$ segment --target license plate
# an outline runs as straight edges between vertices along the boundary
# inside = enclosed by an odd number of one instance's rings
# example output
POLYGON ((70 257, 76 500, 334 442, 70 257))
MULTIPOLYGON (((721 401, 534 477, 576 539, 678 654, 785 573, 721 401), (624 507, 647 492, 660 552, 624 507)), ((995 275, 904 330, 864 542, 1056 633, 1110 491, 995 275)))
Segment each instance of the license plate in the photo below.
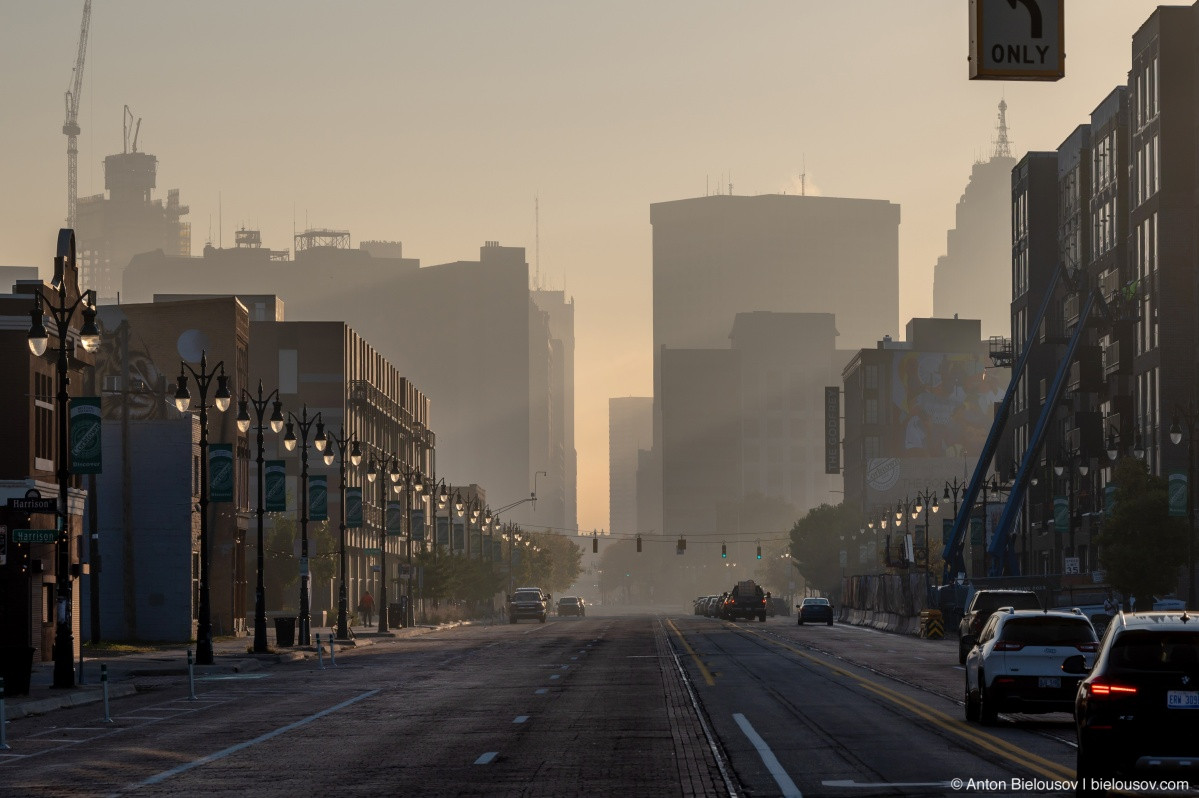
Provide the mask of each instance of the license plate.
POLYGON ((1038 678, 1038 688, 1049 689, 1059 689, 1061 686, 1061 681, 1060 677, 1047 677, 1043 676, 1038 678))
POLYGON ((1182 691, 1172 690, 1167 692, 1167 706, 1171 709, 1199 709, 1199 691, 1182 691))

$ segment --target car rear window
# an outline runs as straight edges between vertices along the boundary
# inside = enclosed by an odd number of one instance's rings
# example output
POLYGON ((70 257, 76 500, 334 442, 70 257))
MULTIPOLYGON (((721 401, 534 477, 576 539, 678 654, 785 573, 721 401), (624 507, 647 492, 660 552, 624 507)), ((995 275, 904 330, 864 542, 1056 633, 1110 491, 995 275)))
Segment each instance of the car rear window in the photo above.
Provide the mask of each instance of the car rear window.
POLYGON ((541 601, 541 596, 539 593, 532 591, 519 591, 514 595, 514 600, 519 602, 522 601, 541 601))
POLYGON ((1108 657, 1112 672, 1146 671, 1165 672, 1185 671, 1189 673, 1199 671, 1199 630, 1188 632, 1138 631, 1123 632, 1113 643, 1108 657))
POLYGON ((1011 606, 1015 609, 1042 609, 1039 600, 1035 593, 978 593, 974 607, 975 610, 980 610, 986 613, 990 613, 1001 607, 1011 606))
POLYGON ((559 600, 559 605, 578 605, 578 599, 574 597, 564 597, 559 600))
POLYGON ((1012 618, 1005 623, 1000 635, 1001 640, 1009 642, 1017 642, 1032 646, 1071 645, 1096 641, 1096 636, 1090 622, 1081 617, 1073 618, 1069 617, 1063 618, 1051 616, 1040 617, 1012 618))

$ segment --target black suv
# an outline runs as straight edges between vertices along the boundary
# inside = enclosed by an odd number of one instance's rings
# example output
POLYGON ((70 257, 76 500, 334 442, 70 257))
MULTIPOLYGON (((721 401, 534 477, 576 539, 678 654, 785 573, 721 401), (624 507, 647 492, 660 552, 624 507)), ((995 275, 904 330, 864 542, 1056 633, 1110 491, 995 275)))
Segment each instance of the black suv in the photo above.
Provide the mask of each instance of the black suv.
MULTIPOLYGON (((1161 774, 1162 778, 1199 780, 1199 737, 1194 733, 1199 716, 1199 617, 1177 612, 1119 613, 1108 625, 1096 663, 1080 685, 1074 702, 1078 738, 1077 761, 1078 794, 1103 794, 1096 782, 1116 776, 1143 773, 1161 774)), ((1066 674, 1087 674, 1082 655, 1067 658, 1061 667, 1066 674)))
POLYGON ((1018 610, 1027 609, 1043 609, 1040 601, 1034 591, 1006 589, 982 589, 975 592, 959 626, 959 664, 965 665, 967 655, 973 647, 983 627, 992 614, 1001 607, 1011 607, 1018 610))

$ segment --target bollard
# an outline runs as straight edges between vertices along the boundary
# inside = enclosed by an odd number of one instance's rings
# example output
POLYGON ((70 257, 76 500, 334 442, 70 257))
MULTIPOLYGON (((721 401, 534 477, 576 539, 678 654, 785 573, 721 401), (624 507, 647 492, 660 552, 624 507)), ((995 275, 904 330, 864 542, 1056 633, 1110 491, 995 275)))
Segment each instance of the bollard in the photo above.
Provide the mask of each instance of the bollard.
POLYGON ((187 663, 188 671, 189 693, 188 700, 193 701, 197 700, 195 693, 194 666, 193 651, 189 648, 187 651, 187 663))
POLYGON ((103 708, 104 712, 103 719, 103 723, 114 723, 110 716, 109 703, 109 684, 106 664, 101 664, 100 669, 101 673, 100 677, 102 686, 103 698, 103 708))
POLYGON ((315 635, 316 643, 316 648, 318 655, 319 670, 325 668, 323 661, 323 647, 321 643, 320 635, 319 633, 315 635))
POLYGON ((6 720, 4 698, 4 682, 3 677, 0 677, 0 750, 7 750, 10 748, 6 742, 6 720))
POLYGON ((331 666, 335 668, 337 667, 335 659, 335 641, 331 635, 329 641, 330 650, 330 654, 331 666))

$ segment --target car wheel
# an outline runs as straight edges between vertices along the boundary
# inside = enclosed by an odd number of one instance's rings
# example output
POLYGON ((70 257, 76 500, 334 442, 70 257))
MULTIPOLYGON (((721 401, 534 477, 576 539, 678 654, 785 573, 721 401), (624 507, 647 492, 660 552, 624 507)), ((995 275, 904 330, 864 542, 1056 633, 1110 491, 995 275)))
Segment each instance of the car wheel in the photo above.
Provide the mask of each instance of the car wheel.
POLYGON ((964 703, 966 721, 978 721, 980 716, 980 710, 978 697, 971 692, 969 684, 968 677, 966 677, 965 682, 964 703))
POLYGON ((959 645, 958 658, 959 665, 964 665, 967 657, 968 651, 963 645, 961 641, 959 641, 959 645))
POLYGON ((829 626, 833 626, 834 622, 832 618, 831 618, 827 621, 827 625, 829 626))
POLYGON ((1106 777, 1110 775, 1110 770, 1103 768, 1100 759, 1086 747, 1082 737, 1080 736, 1076 754, 1076 782, 1075 795, 1080 797, 1104 795, 1106 791, 1101 789, 1094 789, 1093 782, 1106 777))
POLYGON ((985 675, 980 670, 978 674, 979 718, 980 723, 984 725, 994 725, 998 718, 998 708, 993 691, 986 686, 985 675))
POLYGON ((759 614, 758 618, 759 622, 765 623, 766 621, 766 616, 763 612, 762 614, 759 614))

